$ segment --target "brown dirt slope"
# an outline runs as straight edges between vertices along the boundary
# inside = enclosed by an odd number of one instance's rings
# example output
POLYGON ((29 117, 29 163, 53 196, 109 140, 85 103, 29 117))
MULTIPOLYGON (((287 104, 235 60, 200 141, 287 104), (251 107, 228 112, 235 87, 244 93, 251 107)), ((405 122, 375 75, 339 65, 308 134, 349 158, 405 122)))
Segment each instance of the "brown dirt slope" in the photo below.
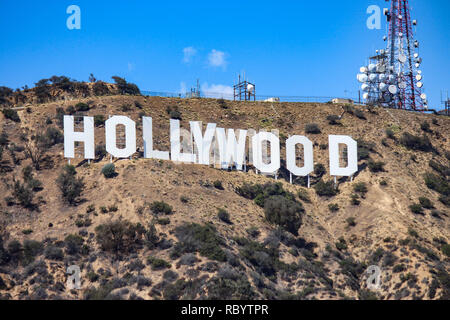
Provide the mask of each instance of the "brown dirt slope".
MULTIPOLYGON (((450 118, 379 108, 348 107, 340 105, 301 103, 225 102, 213 99, 180 99, 134 96, 105 96, 70 101, 35 104, 19 111, 20 122, 14 122, 0 113, 0 132, 7 135, 0 161, 0 216, 2 240, 0 244, 0 296, 6 299, 96 299, 111 298, 134 299, 347 299, 449 299, 449 227, 448 190, 450 118), (42 182, 42 190, 31 191, 32 205, 27 207, 20 201, 13 181, 24 182, 23 169, 32 163, 27 150, 34 145, 33 138, 51 127, 61 130, 56 110, 73 106, 80 102, 88 104, 90 109, 82 113, 89 115, 126 115, 137 121, 138 148, 142 151, 141 115, 153 116, 154 148, 169 150, 169 116, 166 108, 177 106, 182 118, 182 126, 188 128, 188 121, 214 122, 225 128, 265 130, 279 129, 282 142, 291 134, 307 135, 314 143, 314 161, 328 169, 328 134, 351 135, 362 147, 358 173, 353 180, 340 178, 337 196, 321 197, 314 191, 321 176, 318 171, 312 175, 312 189, 305 188, 303 179, 297 178, 292 185, 283 170, 278 180, 250 172, 224 171, 211 167, 145 159, 137 152, 133 158, 113 161, 118 175, 107 180, 101 173, 102 167, 109 163, 109 157, 89 164, 79 158, 72 161, 85 184, 80 200, 74 206, 64 202, 56 180, 67 162, 63 157, 63 144, 57 143, 43 153, 39 170, 32 169, 33 178, 42 182), (264 208, 235 191, 246 183, 263 185, 278 182, 306 209, 297 236, 267 222, 264 208), (115 221, 139 223, 145 230, 126 234, 117 242, 125 248, 117 254, 99 246, 98 227, 115 221), (434 150, 410 150, 401 142, 404 133, 428 137, 434 150), (66 283, 66 267, 75 264, 81 267, 82 290, 70 290, 66 283), (381 287, 377 290, 367 289, 365 270, 370 264, 381 267, 381 287), (423 176, 427 173, 432 173, 441 179, 440 193, 427 187, 423 176), (154 201, 163 201, 172 207, 172 214, 156 214, 150 209, 154 201), (410 206, 419 203, 419 197, 429 198, 433 208, 417 208, 422 213, 413 213, 410 206), (315 122, 321 130, 320 134, 305 134, 305 125, 315 122), (220 220, 217 215, 219 207, 229 212, 231 224, 220 220), (337 125, 330 125, 327 116, 340 115, 347 110, 337 125), (149 245, 150 224, 155 226, 157 241, 149 245), (384 163, 384 170, 373 173, 373 161, 384 163), (78 250, 74 250, 69 235, 78 235, 78 250), (354 187, 364 182, 368 192, 356 192, 354 187), (199 241, 211 245, 205 248, 194 239, 196 235, 206 236, 199 241), (307 194, 310 200, 298 196, 299 191, 307 194), (330 210, 331 204, 338 205, 339 211, 330 210), (195 230, 191 222, 201 225, 195 230), (392 136, 385 134, 388 127, 392 136)), ((104 142, 104 125, 96 126, 96 146, 104 142)), ((326 172, 321 179, 328 181, 332 179, 326 172)))

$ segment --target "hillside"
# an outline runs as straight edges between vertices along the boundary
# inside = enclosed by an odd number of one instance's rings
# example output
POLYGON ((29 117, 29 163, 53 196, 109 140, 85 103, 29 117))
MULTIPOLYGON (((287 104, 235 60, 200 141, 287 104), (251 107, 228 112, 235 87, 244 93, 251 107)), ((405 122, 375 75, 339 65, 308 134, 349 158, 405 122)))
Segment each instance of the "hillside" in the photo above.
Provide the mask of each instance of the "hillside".
MULTIPOLYGON (((13 111, 0 113, 1 154, 0 161, 0 296, 5 299, 374 299, 450 299, 449 255, 450 157, 450 118, 388 109, 325 104, 301 103, 236 102, 210 99, 185 99, 116 95, 107 96, 69 99, 43 103, 32 101, 18 110, 16 120, 13 111), (182 117, 181 125, 187 128, 189 121, 213 122, 224 128, 279 130, 283 148, 286 137, 295 134, 306 135, 314 144, 315 173, 311 176, 312 188, 306 189, 304 179, 297 178, 292 185, 283 169, 278 180, 258 174, 249 166, 248 172, 226 171, 211 167, 142 158, 142 114, 153 117, 154 146, 160 150, 169 150, 169 116, 182 117), (126 115, 136 121, 139 151, 130 159, 114 160, 116 175, 106 179, 101 170, 109 161, 108 155, 91 163, 75 158, 76 176, 66 180, 72 182, 81 177, 84 183, 81 195, 69 203, 64 198, 57 182, 67 162, 63 155, 61 115, 75 113, 90 115, 126 115), (328 134, 350 135, 359 142, 359 173, 352 179, 339 179, 337 195, 319 196, 321 186, 333 178, 328 175, 328 134), (270 205, 277 206, 274 198, 299 210, 302 220, 297 235, 268 221, 270 205), (77 264, 81 269, 82 290, 70 290, 66 284, 66 267, 77 264), (380 290, 367 290, 365 269, 371 265, 378 265, 382 270, 380 290), (321 129, 319 134, 305 133, 305 126, 314 123, 321 129), (343 115, 341 120, 333 119, 329 115, 343 115)), ((103 118, 96 117, 95 146, 105 143, 103 118)))

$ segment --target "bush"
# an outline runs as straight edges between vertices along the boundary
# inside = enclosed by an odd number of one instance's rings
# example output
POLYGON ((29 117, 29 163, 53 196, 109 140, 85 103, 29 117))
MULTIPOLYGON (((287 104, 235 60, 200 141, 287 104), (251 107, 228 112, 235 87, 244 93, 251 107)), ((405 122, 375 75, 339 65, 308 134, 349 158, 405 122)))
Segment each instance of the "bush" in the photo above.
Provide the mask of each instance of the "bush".
POLYGON ((346 219, 346 221, 349 227, 350 226, 352 227, 356 226, 356 219, 354 217, 350 217, 346 219))
POLYGON ((362 194, 366 194, 368 191, 367 184, 364 182, 358 182, 360 183, 356 183, 353 187, 354 192, 360 193, 362 194))
POLYGON ((12 194, 19 204, 25 208, 33 208, 34 206, 33 202, 34 196, 34 194, 32 188, 25 184, 21 184, 19 181, 15 181, 14 184, 13 188, 13 192, 12 194))
POLYGON ((421 197, 420 196, 419 201, 423 208, 428 209, 433 209, 434 207, 434 206, 430 199, 429 199, 425 197, 421 197))
POLYGON ((254 200, 257 205, 264 208, 264 203, 267 198, 275 195, 279 195, 291 200, 295 200, 295 196, 291 193, 283 189, 282 183, 267 183, 263 185, 255 184, 255 185, 244 183, 243 187, 238 187, 236 190, 237 193, 244 197, 248 199, 254 200))
POLYGON ((450 245, 448 244, 444 244, 441 249, 441 250, 445 256, 446 255, 448 257, 450 257, 450 245))
POLYGON ((82 252, 82 247, 84 243, 84 242, 83 238, 79 235, 73 234, 71 234, 66 237, 64 241, 66 250, 66 253, 70 255, 74 255, 82 252))
POLYGON ((363 111, 358 109, 354 109, 354 113, 353 114, 358 118, 363 120, 367 120, 366 119, 365 115, 363 111))
POLYGON ((171 268, 171 264, 168 262, 162 259, 160 259, 153 257, 148 257, 147 260, 147 265, 148 263, 151 267, 151 269, 155 271, 158 270, 166 269, 171 268))
POLYGON ((335 243, 336 248, 340 251, 346 250, 348 247, 345 239, 341 237, 341 238, 338 239, 339 241, 335 243))
POLYGON ((415 214, 423 214, 423 208, 421 204, 419 203, 417 204, 413 204, 409 206, 410 210, 415 214))
POLYGON ((359 197, 357 194, 353 194, 350 196, 351 204, 356 206, 360 205, 361 201, 360 202, 359 197))
POLYGON ((103 126, 105 123, 105 119, 104 115, 94 115, 94 124, 96 127, 103 126))
POLYGON ((331 197, 336 195, 337 193, 338 195, 338 190, 335 188, 334 183, 333 181, 324 182, 323 180, 320 180, 314 187, 315 190, 317 195, 327 197, 331 197))
POLYGON ((169 115, 171 119, 175 119, 180 120, 182 119, 181 113, 178 108, 178 106, 168 106, 166 109, 167 114, 169 115))
POLYGON ((150 206, 151 211, 155 214, 159 214, 162 213, 168 215, 173 213, 173 211, 172 207, 168 204, 162 201, 154 201, 150 206))
POLYGON ((406 270, 406 268, 404 264, 396 264, 398 265, 394 266, 393 271, 394 273, 398 273, 402 272, 406 270))
POLYGON ((109 94, 110 92, 107 85, 102 81, 98 81, 94 83, 92 89, 93 87, 93 92, 95 96, 101 96, 109 94))
POLYGON ((429 123, 430 122, 425 121, 423 122, 422 122, 420 126, 422 128, 420 129, 426 132, 432 132, 431 127, 429 123))
POLYGON ((386 135, 389 139, 395 140, 396 139, 395 137, 395 133, 391 128, 387 128, 385 131, 386 135))
POLYGON ((326 169, 324 165, 320 163, 318 163, 314 165, 314 174, 319 177, 322 177, 325 173, 326 175, 326 169))
POLYGON ((450 207, 450 196, 445 196, 443 195, 439 197, 439 201, 443 204, 448 207, 450 207))
POLYGON ((338 125, 339 123, 340 117, 336 115, 330 115, 325 119, 327 119, 330 125, 338 125))
POLYGON ((85 112, 90 110, 90 108, 88 104, 80 102, 75 105, 75 110, 79 112, 85 112))
POLYGON ((428 137, 426 136, 421 137, 412 135, 412 134, 407 133, 403 133, 403 135, 400 140, 400 143, 406 147, 407 149, 414 150, 429 152, 433 151, 434 149, 428 137))
POLYGON ((47 247, 45 251, 45 257, 46 259, 62 261, 64 257, 64 255, 63 251, 59 248, 54 246, 49 246, 51 247, 47 247))
POLYGON ((213 182, 213 184, 215 188, 220 190, 224 190, 223 186, 221 181, 217 180, 213 182))
POLYGON ((440 173, 441 176, 450 176, 450 167, 442 165, 436 161, 432 159, 429 162, 429 166, 437 172, 440 173))
POLYGON ((203 256, 213 260, 222 261, 226 261, 226 255, 221 246, 225 244, 222 238, 218 236, 216 229, 210 224, 201 225, 193 223, 190 224, 183 224, 175 229, 175 234, 179 241, 175 246, 171 255, 173 259, 180 256, 184 253, 189 253, 198 252, 203 256))
POLYGON ((380 161, 375 161, 371 159, 368 162, 368 166, 370 171, 374 173, 376 172, 380 172, 384 171, 384 167, 385 163, 380 161))
POLYGON ((265 200, 264 207, 265 216, 267 221, 280 226, 287 231, 291 232, 292 234, 297 235, 302 222, 302 214, 304 210, 303 206, 299 203, 293 200, 288 199, 282 196, 276 195, 272 196, 265 200))
POLYGON ((130 252, 135 249, 136 245, 140 244, 142 237, 145 233, 145 229, 139 224, 134 224, 128 221, 115 221, 100 225, 95 228, 96 235, 96 239, 102 249, 102 250, 112 252, 117 254, 130 252))
POLYGON ((370 142, 367 142, 361 139, 358 139, 357 142, 357 147, 358 161, 362 160, 367 159, 369 158, 370 152, 373 152, 375 147, 375 144, 370 142))
POLYGON ((434 174, 430 173, 425 173, 424 178, 425 182, 428 188, 433 190, 445 196, 449 196, 450 194, 450 184, 443 178, 434 174))
POLYGON ((23 256, 25 265, 27 265, 34 261, 35 257, 40 254, 42 253, 44 247, 42 243, 34 240, 25 240, 23 243, 23 256))
POLYGON ((70 165, 66 165, 58 177, 56 182, 58 186, 62 193, 63 199, 68 203, 72 205, 76 204, 84 188, 84 183, 82 178, 76 178, 76 171, 74 166, 70 165))
POLYGON ((307 124, 305 127, 305 133, 312 134, 320 134, 321 132, 321 131, 318 125, 314 123, 310 123, 312 124, 307 124))
POLYGON ((338 204, 329 204, 328 207, 331 212, 335 212, 339 211, 340 208, 338 204))
POLYGON ((117 175, 116 171, 115 170, 115 165, 111 163, 104 165, 101 171, 101 172, 107 179, 116 177, 117 175))
POLYGON ((9 119, 15 122, 20 122, 20 118, 16 110, 6 108, 2 110, 3 115, 4 113, 5 118, 9 119))
POLYGON ((105 145, 101 144, 103 145, 97 145, 95 148, 95 155, 96 159, 100 161, 101 160, 107 155, 107 153, 105 145))
POLYGON ((224 209, 223 208, 219 208, 218 210, 218 214, 217 215, 219 219, 228 224, 231 224, 230 217, 229 213, 224 209))
POLYGON ((129 83, 124 79, 117 76, 113 76, 112 78, 115 82, 117 86, 118 90, 118 93, 122 95, 139 95, 141 94, 139 88, 134 84, 133 83, 129 83))
POLYGON ((301 200, 307 203, 311 203, 311 201, 308 191, 304 189, 300 189, 297 194, 300 200, 301 200))

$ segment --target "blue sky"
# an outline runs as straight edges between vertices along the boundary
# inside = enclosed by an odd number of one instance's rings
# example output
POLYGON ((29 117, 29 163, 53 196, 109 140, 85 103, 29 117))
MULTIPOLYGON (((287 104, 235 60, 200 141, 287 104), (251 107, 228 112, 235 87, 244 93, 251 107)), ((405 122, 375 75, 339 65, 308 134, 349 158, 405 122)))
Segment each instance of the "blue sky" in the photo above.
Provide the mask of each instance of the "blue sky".
MULTIPOLYGON (((384 0, 300 1, 134 1, 78 0, 10 1, 0 0, 0 27, 2 38, 0 45, 0 84, 14 88, 26 85, 31 86, 40 79, 56 75, 65 75, 78 80, 87 80, 91 72, 99 79, 111 81, 110 77, 117 74, 138 85, 141 90, 175 92, 192 87, 198 77, 203 88, 212 91, 227 91, 239 74, 245 71, 249 79, 256 83, 257 94, 279 96, 356 96, 359 87, 356 78, 359 67, 366 63, 367 57, 384 46, 383 38, 386 26, 384 16, 381 30, 370 30, 366 27, 367 7, 373 4, 383 7, 387 4, 384 0), (81 30, 70 30, 66 27, 67 7, 74 4, 81 8, 81 30)), ((423 59, 422 67, 425 89, 429 97, 431 108, 440 108, 440 90, 450 90, 450 34, 450 23, 448 16, 450 0, 411 0, 412 17, 419 21, 416 35, 421 44, 420 53, 423 59)))

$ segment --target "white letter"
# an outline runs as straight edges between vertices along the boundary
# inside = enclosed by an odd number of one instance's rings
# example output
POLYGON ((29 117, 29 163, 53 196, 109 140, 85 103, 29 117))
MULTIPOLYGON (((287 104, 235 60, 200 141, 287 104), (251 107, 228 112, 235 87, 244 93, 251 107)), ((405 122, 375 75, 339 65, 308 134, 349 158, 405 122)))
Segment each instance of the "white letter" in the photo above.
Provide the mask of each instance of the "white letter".
POLYGON ((244 161, 246 140, 247 134, 247 130, 239 130, 239 141, 237 142, 235 133, 233 129, 228 129, 228 138, 226 138, 225 133, 225 129, 221 128, 216 128, 217 135, 217 139, 218 143, 220 164, 223 169, 228 169, 228 167, 234 163, 237 169, 238 170, 242 170, 244 161))
POLYGON ((367 14, 372 14, 367 20, 367 24, 366 22, 367 27, 371 30, 376 29, 381 29, 381 10, 379 6, 375 5, 372 5, 367 8, 367 14))
POLYGON ((214 136, 216 125, 215 123, 208 123, 207 126, 204 137, 202 136, 201 122, 195 121, 190 121, 190 126, 193 137, 195 142, 197 146, 198 154, 198 164, 210 165, 210 152, 212 140, 214 136))
POLYGON ((69 16, 66 22, 67 28, 70 30, 77 29, 81 29, 81 11, 79 6, 75 5, 71 5, 67 8, 66 12, 67 14, 71 14, 73 15, 69 16))
POLYGON ((313 157, 313 144, 307 137, 295 135, 286 140, 286 159, 287 169, 293 174, 297 176, 306 176, 314 170, 313 157), (304 166, 299 168, 296 164, 296 144, 302 144, 304 153, 304 166))
POLYGON ((152 117, 143 117, 143 130, 144 152, 144 157, 147 158, 151 158, 164 160, 168 160, 170 159, 169 152, 167 151, 162 151, 154 150, 153 147, 152 121, 152 117))
POLYGON ((252 137, 253 155, 253 163, 255 167, 263 173, 275 173, 280 167, 280 145, 279 138, 272 133, 266 132, 261 132, 252 137), (270 164, 265 164, 262 159, 262 141, 270 141, 270 164))
POLYGON ((125 158, 129 157, 136 152, 136 131, 135 122, 129 118, 125 116, 114 116, 110 118, 105 122, 106 147, 106 151, 116 158, 125 158), (117 148, 116 133, 116 128, 119 124, 125 126, 125 148, 121 149, 117 148))
POLYGON ((84 132, 74 132, 74 116, 64 116, 64 156, 67 158, 74 158, 74 145, 75 141, 80 142, 84 142, 84 159, 95 159, 94 132, 94 117, 83 117, 84 132))
POLYGON ((194 163, 195 161, 195 154, 183 153, 181 153, 180 138, 180 125, 179 120, 174 119, 170 119, 170 130, 171 152, 171 160, 173 161, 177 161, 190 163, 194 163))
POLYGON ((329 149, 330 171, 330 176, 352 176, 358 170, 357 155, 357 142, 348 136, 334 135, 329 135, 329 149), (348 163, 347 167, 343 168, 339 166, 339 144, 345 144, 347 147, 347 158, 348 163))

